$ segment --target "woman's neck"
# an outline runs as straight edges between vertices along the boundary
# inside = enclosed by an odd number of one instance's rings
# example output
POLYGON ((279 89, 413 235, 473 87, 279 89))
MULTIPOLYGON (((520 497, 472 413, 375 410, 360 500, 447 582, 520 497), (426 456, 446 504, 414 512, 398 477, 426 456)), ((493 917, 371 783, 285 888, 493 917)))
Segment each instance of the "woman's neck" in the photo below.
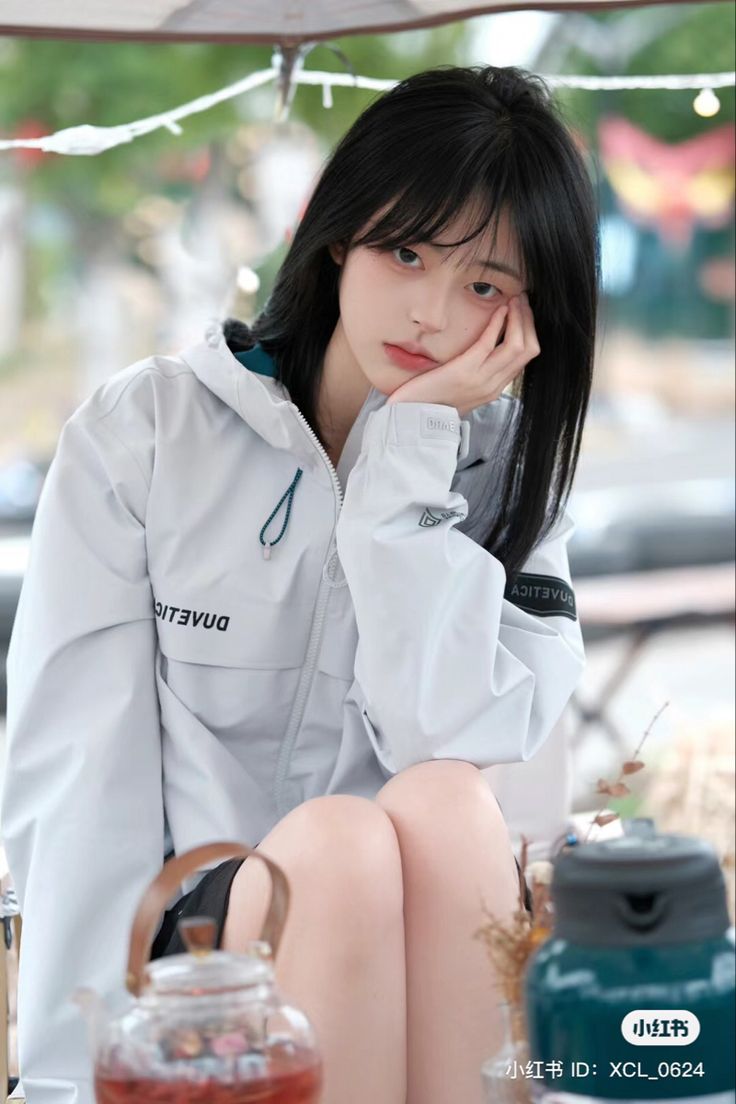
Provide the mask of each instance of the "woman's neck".
POLYGON ((371 384, 362 372, 346 340, 341 321, 339 319, 325 353, 316 413, 320 432, 328 444, 328 453, 335 467, 350 430, 371 389, 371 384))

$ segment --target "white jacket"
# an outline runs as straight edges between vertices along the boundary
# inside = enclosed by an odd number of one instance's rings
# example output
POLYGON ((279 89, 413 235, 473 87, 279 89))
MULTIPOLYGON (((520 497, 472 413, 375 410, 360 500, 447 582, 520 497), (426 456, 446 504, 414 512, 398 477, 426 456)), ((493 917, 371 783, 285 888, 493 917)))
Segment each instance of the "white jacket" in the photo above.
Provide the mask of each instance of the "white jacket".
POLYGON ((390 403, 372 388, 349 434, 336 472, 306 421, 274 377, 273 363, 260 347, 235 358, 215 323, 201 342, 175 356, 150 357, 117 374, 91 396, 65 425, 42 495, 9 654, 8 748, 2 831, 24 918, 18 1019, 21 1071, 29 1104, 92 1104, 85 1026, 70 996, 79 985, 105 992, 122 988, 131 919, 143 889, 160 868, 167 844, 180 852, 206 841, 237 838, 256 845, 289 810, 316 795, 346 793, 372 797, 392 774, 421 761, 451 757, 483 767, 531 758, 549 735, 578 681, 584 661, 565 548, 571 525, 566 516, 532 555, 509 601, 503 566, 477 542, 488 525, 480 509, 495 481, 491 452, 515 403, 503 398, 460 420, 455 407, 425 403, 390 403))

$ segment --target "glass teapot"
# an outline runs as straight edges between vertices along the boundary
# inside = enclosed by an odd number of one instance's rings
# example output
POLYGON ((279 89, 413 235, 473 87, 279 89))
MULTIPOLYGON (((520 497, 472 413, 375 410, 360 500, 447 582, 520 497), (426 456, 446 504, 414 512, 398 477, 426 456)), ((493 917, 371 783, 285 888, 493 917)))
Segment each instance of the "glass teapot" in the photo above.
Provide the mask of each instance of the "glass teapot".
POLYGON ((323 1077, 315 1036, 304 1012, 284 1002, 275 985, 273 964, 288 912, 289 888, 284 871, 261 853, 238 843, 215 843, 199 847, 168 861, 144 894, 133 922, 124 1005, 112 1014, 91 990, 78 991, 77 998, 90 1022, 96 1104, 256 1104, 318 1104, 323 1077), (188 952, 149 962, 151 945, 161 913, 183 880, 201 867, 217 860, 240 856, 262 860, 271 874, 271 897, 259 940, 250 941, 245 955, 214 950, 215 923, 205 916, 181 920, 178 927, 188 952))

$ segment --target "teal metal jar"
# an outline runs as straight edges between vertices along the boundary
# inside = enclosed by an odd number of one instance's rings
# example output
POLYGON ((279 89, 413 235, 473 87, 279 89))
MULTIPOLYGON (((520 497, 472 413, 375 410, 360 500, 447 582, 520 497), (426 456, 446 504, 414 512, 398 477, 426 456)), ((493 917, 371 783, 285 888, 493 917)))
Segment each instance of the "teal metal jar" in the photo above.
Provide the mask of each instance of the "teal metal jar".
POLYGON ((551 891, 555 915, 553 936, 533 954, 525 979, 525 1006, 530 1048, 533 1097, 572 1094, 604 1100, 698 1100, 699 1104, 734 1101, 735 975, 734 934, 729 922, 723 876, 714 850, 701 840, 651 832, 570 848, 555 858, 551 891))

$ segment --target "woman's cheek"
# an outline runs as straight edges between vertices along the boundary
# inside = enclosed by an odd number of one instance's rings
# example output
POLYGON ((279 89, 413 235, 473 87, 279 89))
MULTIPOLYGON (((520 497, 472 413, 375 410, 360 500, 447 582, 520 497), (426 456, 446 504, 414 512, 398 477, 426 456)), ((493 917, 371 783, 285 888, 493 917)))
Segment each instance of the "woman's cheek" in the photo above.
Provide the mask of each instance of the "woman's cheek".
POLYGON ((506 300, 500 298, 497 305, 494 299, 494 305, 491 309, 481 301, 480 309, 475 307, 468 308, 467 303, 457 309, 456 317, 462 320, 460 328, 462 335, 458 342, 458 347, 453 356, 458 356, 464 353, 478 340, 489 324, 493 315, 506 300))
POLYGON ((468 309, 467 302, 464 314, 465 323, 464 328, 468 347, 474 343, 481 335, 489 324, 498 307, 495 301, 493 307, 479 299, 479 306, 471 305, 468 309))

